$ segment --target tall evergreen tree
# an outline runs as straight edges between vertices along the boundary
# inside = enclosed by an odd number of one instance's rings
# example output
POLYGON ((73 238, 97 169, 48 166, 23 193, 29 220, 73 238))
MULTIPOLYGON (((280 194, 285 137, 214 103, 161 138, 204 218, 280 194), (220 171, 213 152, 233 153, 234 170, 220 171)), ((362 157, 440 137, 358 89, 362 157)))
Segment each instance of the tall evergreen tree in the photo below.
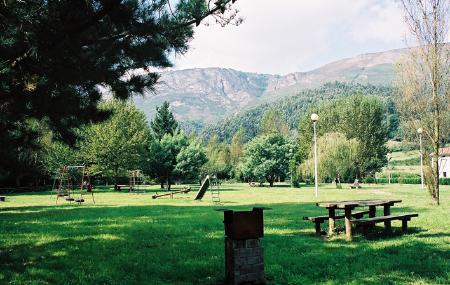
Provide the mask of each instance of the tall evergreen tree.
POLYGON ((160 141, 164 135, 168 134, 173 135, 178 134, 179 130, 178 124, 169 108, 170 106, 169 102, 165 101, 160 107, 156 107, 156 113, 155 118, 151 121, 150 125, 155 137, 160 141))
POLYGON ((19 160, 21 150, 36 147, 29 139, 37 134, 26 122, 31 119, 45 121, 56 137, 68 142, 74 143, 76 139, 75 129, 83 124, 106 119, 109 113, 97 108, 101 97, 99 86, 106 86, 115 98, 127 99, 134 93, 140 93, 146 88, 152 90, 159 77, 157 73, 149 71, 149 67, 170 67, 169 53, 186 53, 189 41, 193 38, 193 27, 210 15, 223 24, 239 21, 230 5, 236 0, 220 0, 216 1, 196 0, 176 1, 176 5, 169 0, 140 1, 132 0, 62 0, 58 1, 0 1, 0 110, 0 173, 7 173, 10 169, 10 165, 25 168, 27 160, 19 160), (135 73, 129 71, 141 69, 148 71, 135 73))

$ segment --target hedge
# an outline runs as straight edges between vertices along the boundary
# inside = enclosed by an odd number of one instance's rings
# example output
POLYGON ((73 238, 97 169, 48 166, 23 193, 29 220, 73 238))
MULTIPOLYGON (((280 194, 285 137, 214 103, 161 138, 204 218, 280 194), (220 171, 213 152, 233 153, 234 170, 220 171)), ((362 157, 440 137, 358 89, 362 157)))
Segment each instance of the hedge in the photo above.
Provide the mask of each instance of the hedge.
MULTIPOLYGON (((405 177, 391 177, 391 178, 390 182, 394 184, 421 184, 421 178, 416 176, 416 177, 407 176, 405 177)), ((389 183, 389 179, 384 177, 380 178, 368 177, 366 177, 362 179, 362 183, 370 183, 381 184, 385 184, 389 183)), ((450 178, 440 178, 439 181, 440 181, 440 185, 450 185, 450 178)))

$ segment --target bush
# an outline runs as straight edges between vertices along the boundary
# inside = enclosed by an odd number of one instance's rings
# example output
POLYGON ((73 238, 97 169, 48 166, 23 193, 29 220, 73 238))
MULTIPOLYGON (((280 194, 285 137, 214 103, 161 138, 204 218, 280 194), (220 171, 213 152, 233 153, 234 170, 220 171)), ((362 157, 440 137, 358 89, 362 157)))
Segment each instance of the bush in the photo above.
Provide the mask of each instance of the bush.
POLYGON ((419 177, 401 177, 398 179, 398 183, 403 184, 421 184, 421 178, 419 177))
POLYGON ((376 183, 375 178, 373 177, 365 177, 362 179, 362 183, 376 183))
MULTIPOLYGON (((400 177, 400 173, 395 173, 391 174, 391 184, 421 184, 421 178, 419 175, 413 174, 402 174, 400 177)), ((366 177, 362 179, 362 183, 370 183, 385 184, 389 183, 389 178, 385 175, 381 175, 381 176, 377 178, 371 177, 366 177)), ((450 178, 440 178, 439 181, 440 181, 440 185, 450 185, 450 178)))

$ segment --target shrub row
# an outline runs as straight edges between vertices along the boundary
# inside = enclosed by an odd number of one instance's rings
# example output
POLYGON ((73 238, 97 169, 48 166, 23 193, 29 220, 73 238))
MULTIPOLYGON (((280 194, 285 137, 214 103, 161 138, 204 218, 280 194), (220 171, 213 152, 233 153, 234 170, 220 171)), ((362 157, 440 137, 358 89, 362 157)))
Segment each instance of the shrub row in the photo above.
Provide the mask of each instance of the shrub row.
MULTIPOLYGON (((419 177, 391 177, 391 183, 397 184, 421 184, 421 178, 419 177)), ((389 183, 389 179, 384 177, 382 178, 367 177, 362 179, 362 183, 370 183, 381 184, 385 184, 389 183)), ((440 178, 440 185, 450 185, 450 178, 440 178)))

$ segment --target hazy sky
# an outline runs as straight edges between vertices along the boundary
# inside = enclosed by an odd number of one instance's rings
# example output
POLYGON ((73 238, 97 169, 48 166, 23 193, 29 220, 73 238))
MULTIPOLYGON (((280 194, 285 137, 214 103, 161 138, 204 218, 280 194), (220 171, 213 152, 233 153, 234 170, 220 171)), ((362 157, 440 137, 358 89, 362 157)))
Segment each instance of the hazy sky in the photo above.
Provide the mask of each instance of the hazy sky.
POLYGON ((237 0, 236 5, 245 21, 239 26, 228 26, 224 28, 214 25, 197 27, 195 37, 187 54, 174 58, 175 68, 180 69, 198 67, 224 67, 253 72, 279 74, 310 70, 332 61, 361 54, 406 47, 405 38, 407 31, 402 10, 398 1, 394 0, 237 0))

